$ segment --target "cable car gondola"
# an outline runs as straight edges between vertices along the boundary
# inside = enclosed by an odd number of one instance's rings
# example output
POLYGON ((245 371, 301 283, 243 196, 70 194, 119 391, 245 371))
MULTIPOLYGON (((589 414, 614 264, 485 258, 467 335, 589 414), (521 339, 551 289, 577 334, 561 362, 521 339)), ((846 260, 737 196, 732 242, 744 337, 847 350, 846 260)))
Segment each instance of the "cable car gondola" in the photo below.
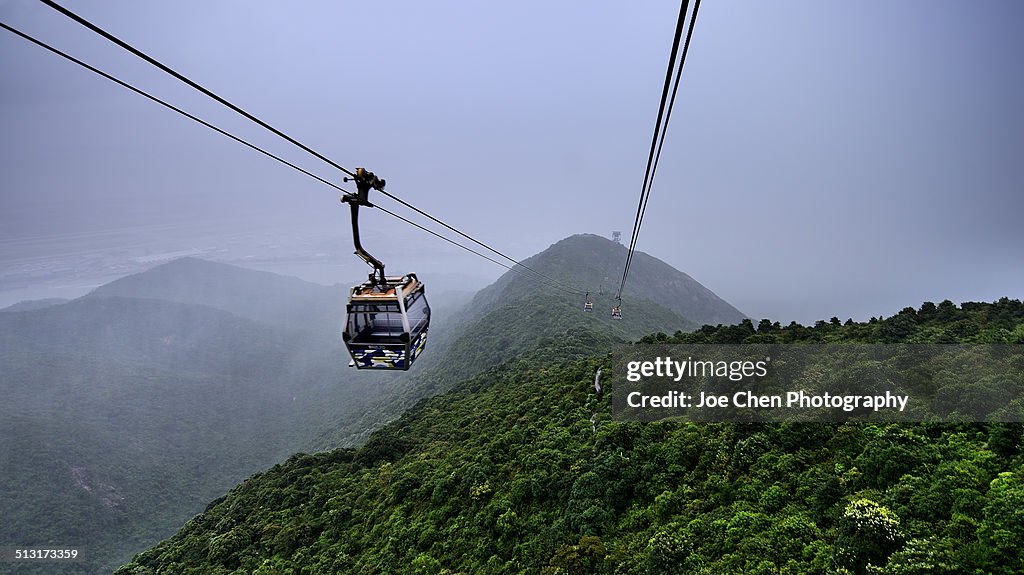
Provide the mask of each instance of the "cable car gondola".
POLYGON ((384 281, 368 281, 352 288, 346 308, 347 318, 342 337, 356 367, 362 369, 407 370, 424 349, 430 317, 430 309, 426 299, 423 283, 419 281, 414 273, 399 277, 386 277, 384 281))
POLYGON ((586 295, 584 306, 584 311, 587 312, 592 312, 593 310, 593 304, 590 300, 589 296, 589 292, 587 292, 586 295))
POLYGON ((352 358, 350 365, 359 369, 408 370, 424 348, 430 319, 430 308, 427 302, 424 285, 414 273, 389 277, 384 275, 384 264, 365 251, 360 243, 358 223, 358 210, 360 206, 372 207, 367 198, 370 188, 382 191, 386 182, 360 167, 353 178, 357 186, 357 195, 344 195, 340 200, 350 204, 355 253, 374 268, 367 281, 351 289, 346 307, 346 319, 342 334, 342 338, 352 358))
POLYGON ((616 297, 617 305, 611 308, 611 319, 616 320, 622 320, 621 307, 621 297, 616 297))

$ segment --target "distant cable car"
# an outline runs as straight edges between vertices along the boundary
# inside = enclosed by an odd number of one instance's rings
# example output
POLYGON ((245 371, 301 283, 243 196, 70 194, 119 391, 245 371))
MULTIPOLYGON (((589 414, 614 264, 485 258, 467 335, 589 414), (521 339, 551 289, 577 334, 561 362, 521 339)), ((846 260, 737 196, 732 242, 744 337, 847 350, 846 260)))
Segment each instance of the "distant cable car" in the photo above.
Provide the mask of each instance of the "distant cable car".
POLYGON ((621 296, 616 297, 617 302, 616 306, 612 307, 611 312, 611 319, 616 320, 622 320, 621 307, 621 296))
POLYGON ((590 300, 589 296, 589 292, 587 292, 586 295, 586 299, 584 305, 584 311, 587 312, 592 312, 593 310, 593 304, 590 300))
POLYGON ((365 251, 360 242, 358 223, 358 210, 360 206, 372 207, 367 198, 370 188, 382 190, 386 182, 360 167, 353 179, 357 186, 357 195, 344 195, 340 200, 350 204, 355 253, 374 268, 367 281, 351 289, 346 307, 346 319, 342 334, 342 338, 352 358, 350 365, 359 369, 408 370, 425 347, 431 312, 426 297, 424 285, 415 274, 387 277, 384 273, 384 264, 365 251))

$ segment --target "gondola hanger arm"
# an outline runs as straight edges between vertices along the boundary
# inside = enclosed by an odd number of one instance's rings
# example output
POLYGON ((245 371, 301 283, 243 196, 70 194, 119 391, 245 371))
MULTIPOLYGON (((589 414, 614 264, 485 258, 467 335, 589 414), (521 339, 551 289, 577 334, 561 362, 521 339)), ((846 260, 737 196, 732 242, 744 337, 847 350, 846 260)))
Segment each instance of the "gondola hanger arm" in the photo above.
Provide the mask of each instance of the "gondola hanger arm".
POLYGON ((354 247, 355 253, 375 270, 369 275, 369 281, 375 285, 386 285, 385 264, 367 252, 361 245, 358 218, 360 206, 374 207, 368 200, 368 195, 371 188, 383 192, 386 181, 379 178, 371 172, 363 168, 357 168, 353 178, 345 177, 344 182, 355 181, 357 189, 356 194, 346 194, 341 197, 341 201, 350 205, 354 247))

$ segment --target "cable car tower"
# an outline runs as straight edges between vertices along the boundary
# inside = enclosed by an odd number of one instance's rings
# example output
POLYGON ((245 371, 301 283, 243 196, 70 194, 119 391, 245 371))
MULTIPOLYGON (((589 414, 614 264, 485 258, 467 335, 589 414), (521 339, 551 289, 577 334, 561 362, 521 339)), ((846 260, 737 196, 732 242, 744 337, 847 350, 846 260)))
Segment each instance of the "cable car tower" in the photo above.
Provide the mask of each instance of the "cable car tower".
POLYGON ((385 264, 367 252, 361 245, 358 220, 360 206, 374 207, 367 199, 371 188, 382 192, 386 182, 363 168, 358 168, 353 179, 357 187, 357 193, 342 195, 341 201, 350 204, 353 239, 356 254, 373 268, 366 282, 351 288, 346 307, 346 319, 342 334, 342 338, 352 358, 350 365, 359 369, 408 370, 424 348, 430 319, 430 308, 426 299, 424 286, 412 272, 402 276, 385 276, 385 264))

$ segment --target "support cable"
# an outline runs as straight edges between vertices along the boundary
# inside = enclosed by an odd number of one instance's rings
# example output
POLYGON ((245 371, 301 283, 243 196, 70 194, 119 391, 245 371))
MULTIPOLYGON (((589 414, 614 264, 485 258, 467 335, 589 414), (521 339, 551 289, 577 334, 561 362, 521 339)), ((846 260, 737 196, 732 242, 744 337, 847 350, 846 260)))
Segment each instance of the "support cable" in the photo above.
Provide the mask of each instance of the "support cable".
MULTIPOLYGON (((0 21, 0 27, 67 60, 156 103, 252 149, 272 159, 349 196, 354 195, 344 188, 227 131, 126 82, 50 45, 0 21)), ((387 214, 456 246, 491 262, 510 270, 515 268, 444 236, 383 207, 374 205, 378 209, 387 214)), ((546 276, 541 275, 541 279, 545 279, 555 287, 563 288, 560 284, 554 283, 546 276)), ((521 266, 532 272, 539 273, 526 266, 521 266)))
MULTIPOLYGON (((312 155, 347 174, 354 177, 354 173, 241 108, 131 45, 86 19, 52 0, 39 0, 44 4, 50 7, 156 67, 261 126, 312 155)), ((532 268, 461 231, 424 211, 387 192, 381 191, 381 193, 418 213, 507 260, 573 293, 582 294, 581 290, 571 287, 532 268)))
POLYGON ((687 30, 685 42, 679 60, 678 70, 674 68, 688 8, 688 0, 682 0, 664 85, 657 119, 646 169, 632 235, 617 296, 621 298, 631 265, 650 194, 663 147, 668 125, 678 90, 678 86, 699 10, 700 0, 696 0, 687 30), (671 97, 668 96, 671 84, 671 97), (673 82, 673 71, 675 77, 673 82))
POLYGON ((57 3, 52 0, 39 0, 44 4, 61 13, 119 46, 206 95, 300 148, 350 176, 354 176, 354 173, 277 129, 241 108, 153 58, 82 17, 57 3))

